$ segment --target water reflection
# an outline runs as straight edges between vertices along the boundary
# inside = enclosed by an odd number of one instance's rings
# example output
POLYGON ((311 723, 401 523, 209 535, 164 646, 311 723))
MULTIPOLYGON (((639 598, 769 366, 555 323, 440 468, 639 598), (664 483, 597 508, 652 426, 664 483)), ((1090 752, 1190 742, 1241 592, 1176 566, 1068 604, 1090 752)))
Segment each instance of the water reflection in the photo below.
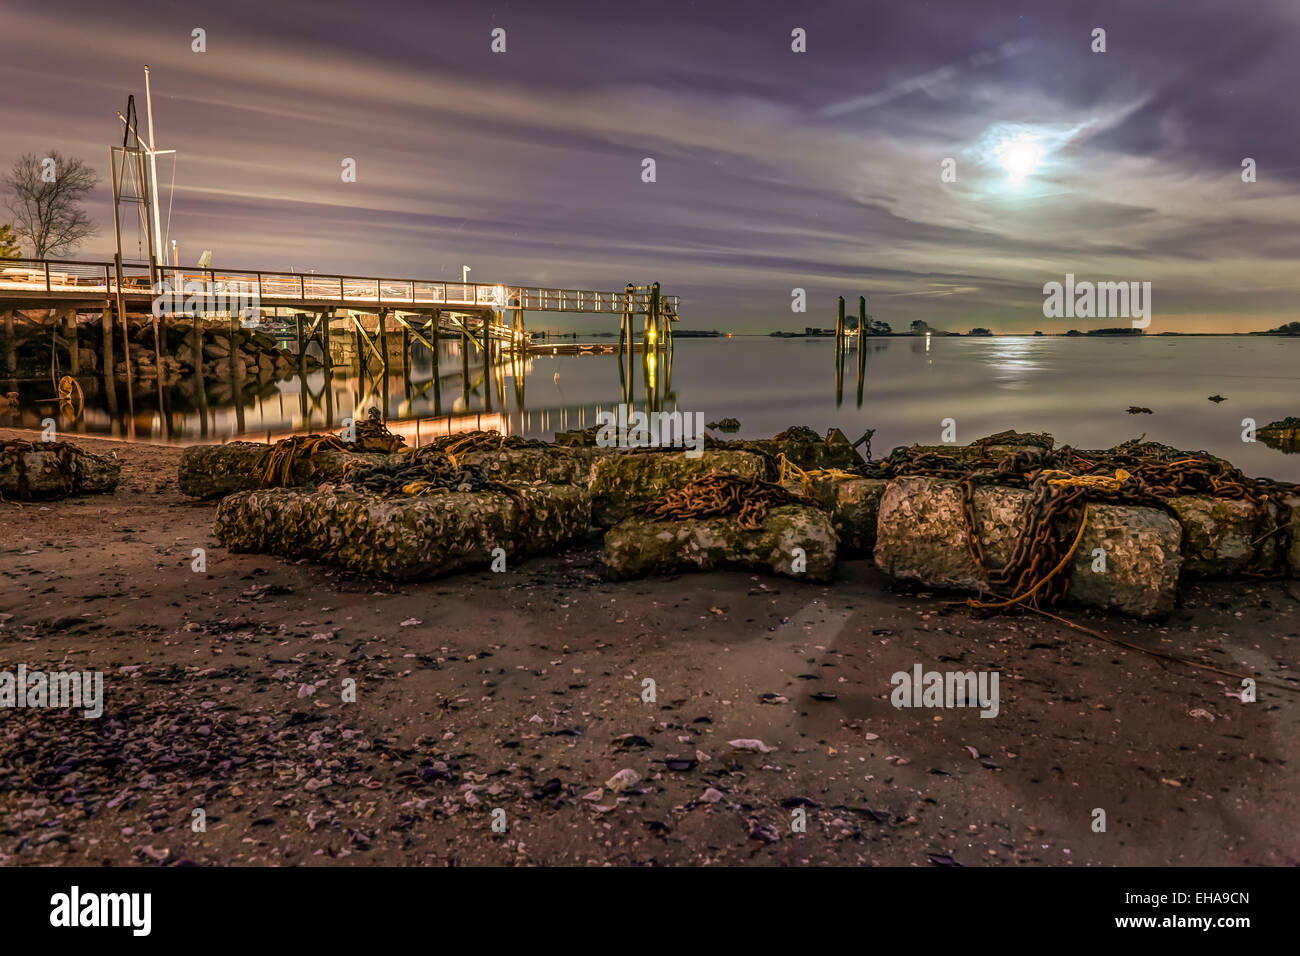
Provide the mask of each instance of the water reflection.
MULTIPOLYGON (((325 365, 303 368, 289 342, 284 345, 298 370, 279 378, 190 373, 128 381, 102 375, 77 377, 85 401, 61 409, 51 380, 0 380, 0 394, 17 393, 14 401, 0 400, 0 426, 38 429, 52 416, 59 432, 182 444, 240 438, 264 440, 313 431, 337 431, 345 418, 359 418, 374 406, 397 433, 408 434, 411 444, 430 435, 485 428, 534 437, 597 424, 597 414, 618 401, 645 411, 676 410, 678 397, 672 383, 673 348, 620 350, 612 345, 563 342, 514 351, 498 342, 486 353, 478 342, 448 336, 436 344, 437 352, 419 341, 394 343, 387 367, 375 357, 352 352, 325 365)), ((318 343, 307 352, 321 359, 318 343)))
POLYGON ((0 425, 40 428, 43 418, 54 417, 63 431, 177 442, 221 441, 240 436, 258 439, 311 431, 334 431, 375 405, 411 444, 429 434, 481 427, 537 438, 597 424, 597 414, 623 401, 637 409, 704 413, 706 422, 734 416, 743 424, 736 438, 766 437, 793 425, 840 429, 852 439, 874 428, 873 447, 883 453, 899 445, 940 442, 942 420, 956 419, 958 442, 1004 430, 1045 431, 1078 448, 1105 448, 1139 436, 1189 450, 1204 449, 1231 461, 1249 474, 1300 482, 1300 455, 1283 453, 1294 445, 1243 442, 1243 418, 1261 426, 1300 413, 1300 339, 1194 337, 1126 339, 1000 336, 988 339, 934 335, 928 352, 923 336, 865 337, 865 353, 824 338, 776 339, 765 336, 679 340, 671 351, 619 353, 613 343, 557 341, 516 356, 507 351, 487 361, 480 348, 449 334, 440 341, 436 363, 430 349, 416 342, 404 355, 396 348, 387 369, 351 360, 277 379, 179 378, 166 380, 160 391, 151 379, 107 389, 102 375, 78 376, 86 395, 85 412, 74 421, 61 416, 52 379, 0 380, 0 393, 20 391, 19 406, 0 407, 0 425), (1153 415, 1129 416, 1129 405, 1152 408, 1153 415))

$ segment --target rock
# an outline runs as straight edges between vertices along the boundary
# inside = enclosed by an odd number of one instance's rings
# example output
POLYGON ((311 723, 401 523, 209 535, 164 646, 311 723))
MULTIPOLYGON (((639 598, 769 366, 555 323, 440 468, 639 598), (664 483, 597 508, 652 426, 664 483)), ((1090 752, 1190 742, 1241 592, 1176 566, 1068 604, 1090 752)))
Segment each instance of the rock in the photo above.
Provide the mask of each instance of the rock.
POLYGON ((1289 534, 1285 554, 1285 562, 1289 576, 1300 579, 1300 497, 1286 497, 1282 502, 1290 509, 1289 520, 1289 534))
POLYGON ((1174 610, 1182 561, 1182 531, 1179 524, 1162 511, 1150 508, 1090 503, 1088 521, 1071 569, 1070 600, 1084 605, 1112 609, 1138 618, 1159 618, 1174 610), (1106 552, 1106 572, 1093 572, 1093 553, 1099 547, 1106 552))
MULTIPOLYGON (((199 445, 187 447, 183 452, 178 471, 178 484, 182 494, 201 499, 215 499, 240 491, 253 490, 260 487, 258 468, 261 457, 273 446, 263 443, 237 441, 221 445, 199 445)), ((347 461, 374 464, 384 461, 388 456, 372 453, 352 453, 329 448, 308 456, 300 456, 294 461, 293 476, 298 485, 312 485, 339 478, 347 461)))
POLYGON ((616 793, 622 792, 636 785, 641 779, 640 773, 631 768, 624 768, 618 772, 605 783, 605 787, 616 793))
MULTIPOLYGON (((1070 598, 1081 604, 1113 609, 1138 617, 1158 617, 1173 609, 1182 562, 1180 525, 1163 512, 1150 508, 1089 504, 1089 520, 1072 565, 1070 598), (1092 572, 1094 548, 1106 549, 1107 571, 1092 572)), ((933 586, 980 592, 989 591, 988 575, 971 554, 959 487, 955 482, 925 477, 908 477, 889 482, 881 499, 874 556, 878 566, 887 574, 933 586)), ((1033 495, 1028 490, 989 486, 975 492, 975 518, 987 559, 994 565, 1009 559, 1033 495)))
POLYGON ((751 752, 756 752, 764 754, 772 752, 778 748, 768 746, 761 739, 747 738, 740 738, 728 741, 729 746, 737 750, 751 752))
POLYGON ((798 578, 820 581, 829 581, 835 566, 838 540, 828 514, 817 508, 804 505, 786 505, 769 509, 759 531, 740 530, 734 516, 674 521, 654 521, 641 516, 631 516, 607 532, 602 558, 610 578, 619 579, 687 571, 738 568, 769 571, 798 578), (793 571, 794 548, 804 549, 806 566, 805 571, 793 571))
POLYGON ((795 479, 786 482, 785 487, 795 493, 806 493, 830 514, 840 544, 839 556, 870 555, 875 543, 880 500, 888 482, 882 479, 861 478, 816 477, 809 480, 806 492, 802 481, 795 479))
POLYGON ((1272 524, 1250 501, 1191 496, 1171 498, 1168 503, 1177 515, 1183 531, 1184 571, 1199 575, 1228 576, 1247 571, 1254 564, 1260 570, 1270 570, 1276 567, 1279 560, 1278 535, 1270 536, 1255 544, 1272 524))
MULTIPOLYGON (((790 462, 804 470, 837 469, 848 469, 864 463, 863 459, 847 441, 829 441, 819 438, 815 440, 781 440, 775 439, 730 441, 720 445, 727 450, 746 451, 766 456, 775 462, 781 454, 790 462)), ((770 477, 774 479, 778 476, 773 472, 770 477)))
POLYGON ((115 457, 95 455, 67 442, 31 442, 17 440, 0 443, 0 497, 23 500, 54 499, 74 495, 110 493, 116 488, 120 474, 121 464, 115 457))
POLYGON ((543 447, 503 448, 498 450, 469 452, 455 457, 460 465, 480 465, 492 479, 507 481, 539 481, 550 484, 587 484, 595 457, 589 449, 548 446, 543 447))
POLYGON ((628 452, 595 456, 591 469, 590 487, 593 522, 606 528, 623 519, 634 505, 661 498, 669 491, 683 487, 692 480, 714 471, 737 474, 743 477, 762 479, 766 473, 766 462, 762 457, 742 451, 705 450, 699 458, 690 458, 680 451, 654 452, 628 452))
POLYGON ((513 497, 500 491, 460 492, 414 497, 382 497, 372 493, 327 485, 318 490, 273 489, 239 492, 224 499, 218 508, 214 534, 232 551, 310 558, 364 573, 399 580, 426 579, 464 569, 489 567, 495 548, 502 548, 510 558, 551 551, 587 533, 590 519, 590 501, 584 489, 573 485, 514 485, 525 505, 523 512, 513 497))

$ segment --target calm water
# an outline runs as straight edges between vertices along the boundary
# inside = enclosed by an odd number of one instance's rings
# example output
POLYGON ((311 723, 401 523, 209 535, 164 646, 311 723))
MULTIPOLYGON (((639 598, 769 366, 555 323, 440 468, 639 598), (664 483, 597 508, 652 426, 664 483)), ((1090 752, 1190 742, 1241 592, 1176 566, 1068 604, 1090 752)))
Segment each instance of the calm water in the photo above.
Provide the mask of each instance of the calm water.
MULTIPOLYGON (((860 405, 857 393, 856 351, 844 363, 842 395, 837 399, 832 339, 678 339, 671 363, 660 359, 649 377, 637 357, 629 384, 615 356, 532 355, 523 366, 507 362, 486 375, 475 353, 466 379, 457 343, 444 344, 435 378, 431 353, 419 346, 412 353, 410 371, 363 379, 354 369, 336 366, 327 384, 324 372, 292 378, 235 396, 231 387, 207 388, 202 412, 193 381, 164 390, 165 418, 159 414, 156 390, 135 388, 135 438, 183 442, 212 441, 242 434, 259 439, 299 431, 339 427, 341 420, 375 405, 386 410, 392 428, 414 438, 480 425, 530 437, 550 438, 555 431, 594 425, 597 411, 609 408, 630 393, 635 404, 704 413, 705 422, 732 415, 742 421, 739 437, 766 437, 794 423, 822 430, 838 425, 852 440, 874 427, 873 451, 879 458, 899 443, 938 443, 943 418, 955 418, 959 443, 1007 428, 1051 432, 1060 443, 1104 448, 1145 433, 1148 439, 1222 455, 1250 473, 1300 482, 1300 456, 1241 441, 1242 418, 1251 417, 1260 425, 1300 412, 1300 339, 1211 337, 1117 339, 1004 337, 932 339, 928 352, 923 339, 897 338, 870 341, 860 405), (1150 407, 1153 415, 1128 415, 1129 405, 1150 407), (1217 406, 1206 398, 1216 393, 1228 398, 1217 406)), ((102 386, 87 386, 87 412, 70 431, 128 435, 125 393, 119 389, 117 416, 110 415, 102 386)), ((38 426, 38 413, 0 412, 0 424, 38 426)))

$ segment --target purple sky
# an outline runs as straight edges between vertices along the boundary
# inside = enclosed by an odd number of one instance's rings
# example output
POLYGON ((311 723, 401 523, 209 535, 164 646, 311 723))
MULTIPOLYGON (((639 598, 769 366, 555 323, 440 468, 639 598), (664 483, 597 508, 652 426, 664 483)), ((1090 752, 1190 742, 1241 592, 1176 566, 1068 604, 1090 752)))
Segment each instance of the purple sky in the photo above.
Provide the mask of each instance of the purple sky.
MULTIPOLYGON (((126 15, 101 2, 6 4, 0 34, 0 165, 53 149, 85 158, 106 177, 108 145, 122 140, 115 113, 135 91, 143 111, 142 64, 151 64, 159 147, 179 150, 170 232, 188 265, 209 248, 217 266, 453 279, 467 263, 473 280, 607 289, 656 280, 683 297, 683 325, 742 331, 832 324, 834 296, 867 294, 871 313, 901 329, 916 317, 955 331, 985 324, 1004 331, 1119 325, 1124 321, 1044 319, 1042 285, 1073 272, 1079 279, 1151 281, 1154 318, 1150 330, 1253 330, 1300 318, 1300 126, 1293 117, 1300 48, 1300 2, 1289 0, 1064 3, 1051 0, 971 0, 776 4, 751 3, 235 2, 217 4, 135 1, 126 15), (1040 168, 1017 187, 991 153, 1001 141, 1028 132, 1044 151, 1040 168), (792 288, 807 289, 808 313, 791 313, 792 288), (1092 28, 1105 28, 1107 53, 1090 52, 1092 28), (791 30, 807 30, 807 53, 791 52, 791 30), (1241 182, 1244 157, 1257 161, 1258 183, 1241 182), (491 30, 506 29, 506 53, 491 53, 491 30), (193 28, 206 29, 207 53, 191 52, 193 28), (341 181, 343 158, 356 159, 357 183, 341 181), (644 157, 656 160, 657 182, 640 181, 644 157), (955 159, 957 182, 940 181, 943 159, 955 159)), ((111 258, 111 211, 106 183, 91 206, 103 229, 78 257, 111 258)))

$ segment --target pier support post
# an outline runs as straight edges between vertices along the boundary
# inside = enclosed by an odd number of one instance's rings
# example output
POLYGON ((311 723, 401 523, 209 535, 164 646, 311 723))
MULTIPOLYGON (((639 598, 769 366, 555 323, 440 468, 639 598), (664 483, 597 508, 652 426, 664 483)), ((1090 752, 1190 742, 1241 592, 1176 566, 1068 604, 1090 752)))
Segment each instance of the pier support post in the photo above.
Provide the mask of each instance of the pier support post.
POLYGON ((117 435, 118 419, 117 397, 113 354, 113 337, 114 331, 113 306, 111 301, 107 300, 102 303, 101 322, 102 339, 101 344, 101 355, 103 383, 112 427, 117 435))
POLYGON ((75 308, 68 308, 63 311, 64 325, 64 330, 69 356, 69 366, 70 372, 74 377, 80 373, 80 354, 78 334, 77 312, 75 308))
POLYGON ((15 335, 14 310, 10 309, 4 311, 4 331, 6 339, 5 349, 6 359, 6 369, 10 375, 15 375, 17 370, 16 340, 15 335))
POLYGON ((302 368, 305 356, 305 344, 303 324, 303 313, 295 312, 295 326, 297 350, 297 358, 299 367, 302 368))
POLYGON ((861 398, 866 360, 866 348, 867 316, 865 296, 860 296, 859 303, 859 315, 857 339, 857 366, 859 403, 861 398))
POLYGON ((321 337, 324 354, 323 359, 324 365, 327 370, 332 369, 331 340, 331 327, 334 316, 334 309, 328 309, 320 315, 321 329, 321 337))
POLYGON ((384 372, 387 373, 389 365, 389 357, 387 347, 387 326, 390 310, 380 310, 378 317, 378 334, 379 350, 381 354, 381 360, 384 372))

